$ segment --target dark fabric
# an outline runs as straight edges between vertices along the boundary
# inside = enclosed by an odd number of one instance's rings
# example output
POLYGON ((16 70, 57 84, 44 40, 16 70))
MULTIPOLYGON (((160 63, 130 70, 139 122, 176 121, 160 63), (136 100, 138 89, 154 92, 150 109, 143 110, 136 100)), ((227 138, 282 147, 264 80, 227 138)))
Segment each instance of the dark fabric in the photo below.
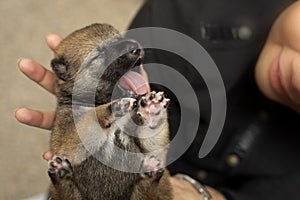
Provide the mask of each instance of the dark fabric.
MULTIPOLYGON (((187 76, 198 96, 201 112, 200 126, 197 137, 186 153, 169 167, 172 173, 180 172, 186 173, 203 182, 220 190, 230 199, 248 200, 253 199, 299 199, 298 194, 300 187, 300 116, 293 111, 267 99, 259 91, 254 80, 254 67, 272 24, 276 18, 293 1, 257 0, 250 1, 230 0, 225 1, 215 0, 148 0, 135 18, 129 28, 144 27, 152 26, 173 29, 188 35, 197 41, 206 49, 217 65, 225 83, 227 98, 227 114, 224 128, 221 137, 211 153, 203 159, 198 159, 198 153, 210 119, 210 100, 206 86, 202 79, 186 61, 171 53, 157 50, 147 51, 145 62, 153 62, 166 64, 176 69, 187 76), (242 27, 246 27, 251 30, 251 36, 244 38, 235 33, 242 27), (231 154, 238 157, 239 163, 235 166, 228 165, 228 158, 231 154), (206 34, 201 33, 204 28, 206 34)), ((176 133, 180 119, 180 108, 175 96, 168 92, 172 102, 170 108, 170 125, 172 136, 176 133)), ((154 85, 155 89, 161 89, 154 85)))

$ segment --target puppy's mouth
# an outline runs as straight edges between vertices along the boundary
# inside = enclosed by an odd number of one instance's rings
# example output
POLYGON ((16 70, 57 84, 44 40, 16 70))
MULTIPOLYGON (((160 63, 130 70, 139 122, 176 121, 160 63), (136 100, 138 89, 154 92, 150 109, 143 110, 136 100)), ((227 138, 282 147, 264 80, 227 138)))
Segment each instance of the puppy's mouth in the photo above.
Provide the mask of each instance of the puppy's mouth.
POLYGON ((142 62, 142 56, 137 59, 137 60, 134 64, 133 68, 134 69, 129 71, 121 77, 118 83, 118 85, 121 90, 125 96, 136 97, 143 95, 150 92, 150 88, 147 74, 145 70, 144 69, 142 62))

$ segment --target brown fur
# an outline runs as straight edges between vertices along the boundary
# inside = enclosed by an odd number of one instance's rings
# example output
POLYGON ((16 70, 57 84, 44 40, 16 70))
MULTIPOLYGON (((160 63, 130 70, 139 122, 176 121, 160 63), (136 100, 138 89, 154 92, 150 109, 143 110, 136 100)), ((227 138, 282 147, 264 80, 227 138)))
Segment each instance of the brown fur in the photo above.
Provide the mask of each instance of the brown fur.
MULTIPOLYGON (((108 47, 115 45, 114 41, 104 43, 104 41, 115 36, 117 41, 121 38, 112 26, 105 24, 93 24, 73 33, 64 39, 55 51, 55 57, 52 61, 52 67, 57 76, 56 87, 58 102, 55 122, 51 137, 50 147, 55 155, 69 160, 73 171, 62 178, 52 177, 51 199, 79 199, 92 199, 119 200, 130 199, 134 200, 155 199, 172 199, 171 187, 168 180, 169 174, 166 170, 160 178, 155 177, 149 178, 141 178, 141 174, 124 172, 108 167, 93 156, 94 154, 102 157, 111 156, 109 162, 121 163, 127 165, 139 165, 144 160, 138 156, 133 162, 124 160, 116 155, 106 155, 111 152, 105 149, 107 139, 113 134, 119 133, 114 124, 118 119, 113 115, 111 105, 118 100, 111 101, 113 88, 121 76, 132 67, 138 58, 128 54, 115 60, 115 54, 124 54, 108 47), (96 75, 106 62, 110 63, 105 72, 100 76, 96 75), (88 151, 84 145, 83 140, 87 140, 93 149, 88 151), (87 79, 83 80, 76 79, 80 74, 87 79), (95 132, 96 125, 100 128, 101 132, 95 132), (78 88, 74 91, 74 85, 77 80, 78 88), (77 120, 74 121, 74 115, 77 120)), ((164 111, 161 132, 148 139, 137 139, 133 137, 125 136, 129 143, 125 145, 121 141, 115 140, 116 145, 129 152, 139 152, 145 154, 161 148, 167 146, 169 141, 169 136, 166 112, 164 111)), ((159 151, 154 154, 165 164, 166 151, 159 151)), ((134 118, 139 120, 143 129, 143 122, 137 114, 139 107, 129 112, 134 118)), ((126 122, 123 122, 124 127, 132 128, 126 122)), ((134 130, 136 134, 140 134, 140 130, 134 130)))

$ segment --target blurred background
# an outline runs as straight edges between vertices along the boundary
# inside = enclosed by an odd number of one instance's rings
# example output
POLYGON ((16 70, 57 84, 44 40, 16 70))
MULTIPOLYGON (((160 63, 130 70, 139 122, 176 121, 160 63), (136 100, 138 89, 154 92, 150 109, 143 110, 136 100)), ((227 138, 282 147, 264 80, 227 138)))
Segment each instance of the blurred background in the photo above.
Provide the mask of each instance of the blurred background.
POLYGON ((17 122, 14 117, 14 111, 20 107, 28 107, 36 109, 50 110, 55 108, 55 97, 51 95, 24 76, 17 68, 17 60, 22 57, 30 58, 39 62, 48 67, 53 54, 48 48, 45 42, 45 36, 49 33, 56 33, 64 37, 65 36, 76 29, 80 28, 95 22, 103 22, 111 24, 116 28, 121 31, 125 30, 136 13, 143 3, 143 0, 93 0, 85 1, 75 0, 53 1, 15 0, 6 1, 2 0, 0 3, 0 23, 1 27, 0 32, 0 53, 1 57, 0 90, 1 94, 0 103, 0 200, 15 200, 28 198, 38 194, 47 192, 49 181, 47 173, 47 163, 42 158, 42 153, 48 149, 49 131, 41 130, 24 125, 17 122))

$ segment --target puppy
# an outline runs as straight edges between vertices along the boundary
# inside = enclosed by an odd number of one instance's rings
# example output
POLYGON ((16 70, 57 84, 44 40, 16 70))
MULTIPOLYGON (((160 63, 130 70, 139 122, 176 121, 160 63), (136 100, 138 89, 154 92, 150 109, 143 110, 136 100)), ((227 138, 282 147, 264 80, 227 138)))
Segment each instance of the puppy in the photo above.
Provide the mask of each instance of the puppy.
POLYGON ((55 57, 50 64, 57 77, 56 82, 57 105, 56 116, 50 142, 50 149, 55 155, 49 163, 48 173, 52 182, 50 199, 78 200, 87 199, 123 200, 128 199, 136 200, 141 199, 172 199, 171 187, 168 180, 169 174, 164 168, 166 160, 167 147, 169 142, 169 132, 166 109, 169 101, 161 92, 149 92, 149 85, 145 77, 131 69, 142 66, 141 61, 145 53, 136 41, 124 38, 111 26, 107 24, 93 24, 74 32, 63 40, 55 51, 55 57), (127 95, 121 98, 115 98, 115 90, 127 95))

